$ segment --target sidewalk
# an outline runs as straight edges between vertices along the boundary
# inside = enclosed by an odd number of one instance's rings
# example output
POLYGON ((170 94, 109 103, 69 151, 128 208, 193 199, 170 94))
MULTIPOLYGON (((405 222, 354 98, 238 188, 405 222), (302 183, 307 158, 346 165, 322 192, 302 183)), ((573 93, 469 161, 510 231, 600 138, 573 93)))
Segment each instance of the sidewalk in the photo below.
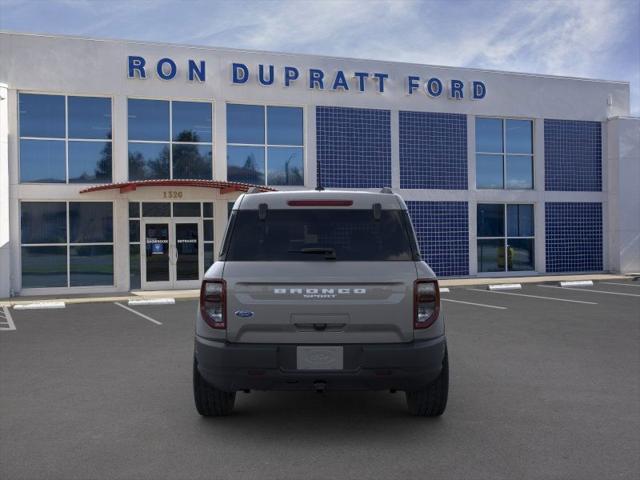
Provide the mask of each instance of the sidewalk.
MULTIPOLYGON (((0 307, 49 301, 64 302, 68 304, 109 302, 119 302, 132 300, 162 298, 185 299, 195 299, 199 297, 199 288, 190 290, 134 291, 121 293, 95 294, 82 294, 63 296, 58 295, 36 296, 25 296, 0 299, 0 307)), ((638 276, 638 274, 621 275, 613 274, 586 274, 582 275, 550 275, 503 277, 481 277, 457 279, 444 279, 439 281, 440 287, 447 287, 517 283, 543 283, 582 280, 611 280, 630 279, 638 276)))

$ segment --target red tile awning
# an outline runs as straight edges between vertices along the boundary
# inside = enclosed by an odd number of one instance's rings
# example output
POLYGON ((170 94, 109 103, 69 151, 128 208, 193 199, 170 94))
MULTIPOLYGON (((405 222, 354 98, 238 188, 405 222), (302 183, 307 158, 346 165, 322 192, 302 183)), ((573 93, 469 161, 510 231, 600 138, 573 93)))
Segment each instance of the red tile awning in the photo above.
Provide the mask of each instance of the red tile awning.
POLYGON ((143 187, 188 187, 209 188, 218 189, 221 194, 236 192, 246 192, 251 188, 255 187, 261 192, 275 191, 275 189, 268 187, 243 183, 211 180, 185 179, 177 179, 173 180, 145 180, 115 183, 98 185, 86 188, 80 191, 80 193, 88 193, 108 190, 119 189, 120 193, 131 192, 143 187))

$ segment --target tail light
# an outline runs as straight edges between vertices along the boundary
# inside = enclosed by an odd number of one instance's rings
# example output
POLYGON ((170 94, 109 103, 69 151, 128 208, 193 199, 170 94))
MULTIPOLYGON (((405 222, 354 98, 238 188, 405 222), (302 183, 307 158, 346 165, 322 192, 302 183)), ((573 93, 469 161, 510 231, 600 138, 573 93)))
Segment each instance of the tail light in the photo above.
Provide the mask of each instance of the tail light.
POLYGON ((226 329, 226 284, 224 280, 204 280, 202 284, 200 295, 200 309, 203 320, 211 327, 215 329, 226 329))
POLYGON ((427 280, 417 280, 414 284, 414 328, 419 329, 429 328, 437 319, 439 315, 440 305, 440 294, 437 280, 431 279, 427 280))

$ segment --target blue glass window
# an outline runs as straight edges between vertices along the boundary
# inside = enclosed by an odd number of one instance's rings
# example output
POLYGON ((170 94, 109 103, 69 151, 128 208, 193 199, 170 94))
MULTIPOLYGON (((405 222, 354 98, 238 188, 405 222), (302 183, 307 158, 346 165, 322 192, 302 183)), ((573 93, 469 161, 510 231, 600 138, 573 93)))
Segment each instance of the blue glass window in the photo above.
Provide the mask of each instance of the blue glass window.
POLYGON ((533 205, 527 204, 511 204, 507 206, 507 220, 508 236, 513 237, 528 237, 534 235, 534 226, 533 205))
POLYGON ((69 183, 106 183, 111 182, 112 176, 112 142, 105 142, 68 141, 68 167, 69 183))
POLYGON ((113 241, 113 212, 112 203, 108 202, 69 202, 69 209, 70 235, 70 243, 93 243, 102 242, 109 243, 113 241))
POLYGON ((76 97, 70 96, 68 99, 68 126, 69 130, 68 137, 76 139, 112 139, 111 126, 111 99, 100 97, 76 97))
POLYGON ((264 106, 255 105, 227 104, 227 143, 244 144, 265 144, 265 110, 264 106))
POLYGON ((506 166, 507 176, 506 181, 508 189, 533 189, 533 172, 532 157, 523 155, 506 155, 506 166))
POLYGON ((20 139, 20 182, 25 183, 29 182, 36 183, 65 183, 65 142, 56 140, 34 140, 20 139))
POLYGON ((174 101, 172 104, 172 129, 173 141, 180 142, 199 142, 212 143, 212 109, 210 103, 196 102, 182 102, 174 101))
POLYGON ((201 204, 196 202, 174 202, 173 205, 173 217, 201 217, 201 204))
POLYGON ((137 99, 128 99, 128 136, 129 140, 161 141, 169 141, 170 137, 169 132, 169 101, 137 99))
POLYGON ((298 107, 287 107, 269 106, 267 109, 267 143, 270 145, 276 145, 303 146, 303 109, 298 107))
POLYGON ((267 183, 270 185, 302 185, 304 182, 303 169, 303 149, 295 147, 268 147, 268 176, 267 183))
POLYGON ((476 182, 477 188, 488 189, 500 189, 504 188, 503 171, 503 155, 496 155, 478 154, 476 158, 476 182))
POLYGON ((67 287, 67 246, 47 246, 33 247, 29 246, 21 248, 22 282, 22 288, 67 287))
POLYGON ((141 143, 129 142, 128 163, 129 161, 129 180, 159 179, 165 179, 169 178, 169 171, 170 155, 169 144, 165 143, 141 143))
POLYGON ((529 120, 516 120, 508 119, 506 122, 506 153, 517 154, 533 154, 532 131, 532 122, 529 120))
POLYGON ((212 179, 213 174, 212 147, 212 104, 207 102, 193 102, 129 99, 129 180, 160 179, 212 179), (144 144, 135 140, 144 140, 144 144), (172 135, 170 135, 170 120, 172 135))
POLYGON ((504 237, 504 204, 477 204, 477 237, 504 237))
POLYGON ((490 118, 476 118, 476 187, 480 189, 533 189, 533 122, 529 120, 522 120, 490 118))
POLYGON ((67 97, 54 95, 20 94, 20 182, 25 183, 78 183, 87 182, 98 183, 111 181, 112 158, 111 133, 111 99, 101 97, 67 97), (47 137, 60 138, 60 140, 35 140, 29 137, 43 138, 47 137), (68 124, 68 132, 65 124, 65 110, 68 124), (71 141, 82 138, 83 142, 71 141))
POLYGON ((22 284, 23 288, 64 287, 90 285, 113 285, 113 221, 112 202, 69 202, 67 207, 67 202, 22 202, 21 207, 21 246, 22 284), (89 245, 92 243, 102 243, 102 245, 89 245), (69 218, 69 228, 67 228, 67 218, 69 218), (84 245, 74 245, 80 242, 84 245), (69 261, 70 271, 67 267, 69 261))
POLYGON ((20 137, 63 138, 65 137, 65 97, 58 95, 51 95, 29 94, 19 93, 19 100, 20 130, 20 137))
POLYGON ((481 153, 501 153, 504 151, 503 146, 503 127, 501 119, 489 118, 476 118, 476 152, 481 153))
POLYGON ((178 179, 212 179, 212 145, 182 144, 173 143, 172 148, 173 178, 178 179))
POLYGON ((304 185, 303 109, 299 107, 286 107, 227 104, 227 178, 231 181, 258 184, 264 184, 283 185, 304 185), (267 132, 265 139, 265 123, 267 132), (291 147, 300 145, 300 148, 291 147))
POLYGON ((37 244, 60 243, 66 243, 67 231, 66 204, 63 202, 21 202, 21 240, 22 244, 37 244))
POLYGON ((213 203, 209 202, 204 202, 203 205, 203 217, 206 218, 213 218, 213 203))
POLYGON ((264 184, 265 180, 265 151, 264 147, 238 146, 227 146, 227 176, 228 180, 237 182, 255 184, 264 184))
POLYGON ((129 248, 130 276, 130 289, 141 289, 140 259, 140 244, 131 244, 129 248))
POLYGON ((113 285, 113 245, 91 245, 89 246, 70 246, 70 286, 86 286, 113 285))
POLYGON ((477 204, 477 259, 479 272, 530 271, 535 270, 534 255, 534 210, 532 204, 477 204))

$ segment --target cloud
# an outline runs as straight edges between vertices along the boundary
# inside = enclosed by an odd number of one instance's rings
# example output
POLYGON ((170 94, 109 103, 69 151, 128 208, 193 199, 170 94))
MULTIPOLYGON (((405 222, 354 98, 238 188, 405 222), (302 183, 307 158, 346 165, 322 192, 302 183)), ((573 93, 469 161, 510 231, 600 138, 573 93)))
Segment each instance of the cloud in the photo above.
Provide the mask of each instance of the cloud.
POLYGON ((172 42, 238 48, 378 59, 441 65, 459 66, 632 81, 633 112, 640 114, 640 0, 466 0, 448 1, 380 0, 358 1, 329 0, 319 1, 177 1, 113 0, 107 2, 79 1, 45 2, 22 0, 0 0, 0 27, 7 29, 172 42))

